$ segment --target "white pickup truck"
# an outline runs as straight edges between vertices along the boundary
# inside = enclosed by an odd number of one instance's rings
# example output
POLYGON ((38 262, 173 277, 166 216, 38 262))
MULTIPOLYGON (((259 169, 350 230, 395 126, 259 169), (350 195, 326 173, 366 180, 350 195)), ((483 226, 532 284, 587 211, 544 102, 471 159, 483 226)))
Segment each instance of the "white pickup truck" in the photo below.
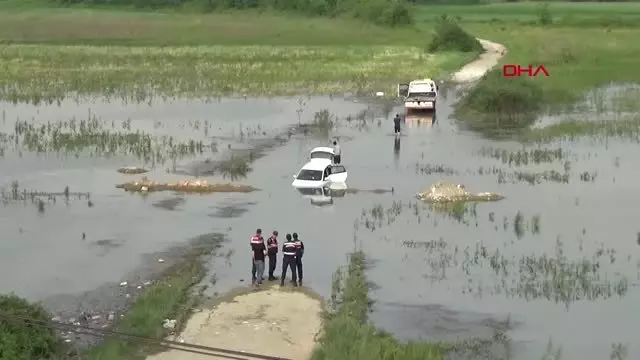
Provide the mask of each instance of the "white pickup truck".
POLYGON ((435 112, 438 93, 438 85, 431 79, 423 79, 421 80, 416 80, 412 81, 408 84, 398 84, 397 89, 397 96, 404 99, 405 114, 413 111, 431 111, 435 112))

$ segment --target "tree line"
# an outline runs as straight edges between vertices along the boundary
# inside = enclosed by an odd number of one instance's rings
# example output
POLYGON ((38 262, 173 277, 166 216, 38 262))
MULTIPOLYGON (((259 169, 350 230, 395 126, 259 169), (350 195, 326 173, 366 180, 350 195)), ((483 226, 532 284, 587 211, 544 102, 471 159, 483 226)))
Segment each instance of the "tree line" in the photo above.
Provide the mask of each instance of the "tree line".
POLYGON ((125 7, 133 7, 143 9, 166 9, 187 7, 205 12, 211 12, 234 9, 240 10, 245 9, 268 9, 286 12, 292 12, 312 16, 334 17, 345 16, 355 18, 386 26, 401 26, 413 23, 408 0, 48 0, 59 5, 109 5, 125 7))

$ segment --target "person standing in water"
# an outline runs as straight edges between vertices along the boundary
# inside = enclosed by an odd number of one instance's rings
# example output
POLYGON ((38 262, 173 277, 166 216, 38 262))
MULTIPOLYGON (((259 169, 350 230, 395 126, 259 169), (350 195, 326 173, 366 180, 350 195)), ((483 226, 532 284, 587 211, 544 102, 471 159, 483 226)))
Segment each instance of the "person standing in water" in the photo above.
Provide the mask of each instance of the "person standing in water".
POLYGON ((401 119, 399 114, 396 114, 396 115, 393 120, 394 122, 394 132, 396 135, 396 136, 400 135, 400 131, 401 129, 400 125, 401 123, 401 119))
POLYGON ((338 146, 337 140, 334 140, 333 143, 334 159, 334 163, 336 164, 340 164, 341 162, 341 148, 339 144, 338 146))

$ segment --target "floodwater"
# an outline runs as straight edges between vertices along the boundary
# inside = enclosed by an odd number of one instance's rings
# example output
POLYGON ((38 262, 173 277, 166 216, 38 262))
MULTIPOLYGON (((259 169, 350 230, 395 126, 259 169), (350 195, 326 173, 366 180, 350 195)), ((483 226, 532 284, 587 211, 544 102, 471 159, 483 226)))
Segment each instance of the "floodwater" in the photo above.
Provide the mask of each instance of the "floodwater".
MULTIPOLYGON (((220 232, 227 234, 226 259, 214 258, 209 266, 216 283, 209 292, 225 292, 250 278, 250 258, 247 241, 257 227, 283 234, 297 232, 305 243, 305 284, 324 295, 329 295, 332 273, 347 261, 346 254, 360 246, 373 261, 369 279, 377 285, 372 294, 377 303, 371 320, 403 339, 426 338, 444 340, 472 337, 489 338, 508 318, 514 360, 540 359, 550 339, 568 359, 600 360, 609 356, 612 343, 629 344, 629 359, 640 352, 632 343, 640 321, 640 314, 633 309, 639 298, 637 288, 640 247, 637 236, 635 143, 609 140, 605 145, 591 141, 548 144, 545 148, 566 150, 569 158, 549 163, 516 166, 482 155, 485 147, 519 151, 523 145, 508 142, 494 143, 458 129, 449 116, 456 96, 450 95, 438 104, 438 120, 434 125, 407 123, 398 142, 392 133, 392 120, 371 112, 359 117, 369 105, 348 100, 323 98, 287 99, 226 99, 213 103, 177 101, 150 106, 113 103, 63 103, 61 107, 3 104, 2 131, 12 133, 16 118, 42 123, 97 117, 116 129, 129 118, 131 129, 216 144, 217 152, 205 152, 192 160, 213 159, 232 149, 254 145, 278 135, 287 138, 254 162, 248 178, 240 181, 262 189, 255 193, 176 196, 170 193, 129 194, 113 186, 141 175, 121 175, 114 170, 120 166, 144 164, 130 156, 93 157, 4 152, 0 182, 7 192, 14 180, 28 190, 60 192, 68 185, 71 192, 91 192, 91 207, 86 199, 46 204, 43 214, 31 203, 0 206, 0 226, 4 232, 0 250, 0 290, 46 302, 56 294, 77 294, 125 280, 140 266, 141 257, 202 234, 220 232), (304 162, 311 147, 329 144, 326 136, 291 133, 290 125, 311 121, 315 112, 325 108, 342 119, 332 136, 339 136, 351 189, 394 189, 394 193, 361 192, 334 199, 333 205, 316 206, 289 186, 293 176, 304 162), (507 196, 503 201, 479 204, 465 213, 436 212, 415 200, 414 195, 439 179, 465 184, 471 192, 495 191, 507 196), (542 179, 532 186, 520 172, 539 173, 552 170, 568 176, 568 183, 542 179), (576 261, 598 258, 599 268, 577 277, 576 261), (611 297, 594 290, 628 279, 626 291, 614 289, 611 297), (539 267, 542 254, 557 262, 539 267), (514 220, 520 210, 522 220, 514 220)), ((154 180, 185 179, 170 170, 193 165, 193 161, 184 158, 173 165, 170 160, 145 175, 154 180)))

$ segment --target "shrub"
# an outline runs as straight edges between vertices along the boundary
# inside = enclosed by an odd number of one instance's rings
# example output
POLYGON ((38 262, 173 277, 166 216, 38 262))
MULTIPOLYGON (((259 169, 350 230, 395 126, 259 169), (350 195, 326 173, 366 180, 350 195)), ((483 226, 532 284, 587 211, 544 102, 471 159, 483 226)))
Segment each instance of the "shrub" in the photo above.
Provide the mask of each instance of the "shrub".
MULTIPOLYGON (((4 317, 0 317, 0 359, 52 359, 61 358, 64 353, 64 347, 58 338, 54 330, 40 326, 36 326, 17 320, 7 319, 4 317)), ((32 319, 37 321, 50 322, 50 315, 41 306, 29 303, 25 300, 14 295, 2 295, 0 298, 0 313, 3 315, 14 316, 32 319)))
POLYGON ((550 9, 549 11, 549 6, 548 2, 543 4, 539 5, 537 10, 538 16, 538 23, 541 25, 549 25, 553 23, 553 19, 550 9))
POLYGON ((524 77, 513 77, 507 78, 503 76, 501 69, 494 69, 485 75, 476 86, 470 89, 456 105, 455 113, 457 117, 473 130, 480 131, 487 135, 496 135, 515 132, 528 127, 535 120, 536 114, 540 110, 543 99, 543 93, 540 87, 531 79, 524 77))
POLYGON ((478 40, 461 28, 455 20, 444 15, 437 21, 432 40, 428 47, 428 52, 460 51, 461 52, 478 52, 482 51, 482 47, 478 40))

